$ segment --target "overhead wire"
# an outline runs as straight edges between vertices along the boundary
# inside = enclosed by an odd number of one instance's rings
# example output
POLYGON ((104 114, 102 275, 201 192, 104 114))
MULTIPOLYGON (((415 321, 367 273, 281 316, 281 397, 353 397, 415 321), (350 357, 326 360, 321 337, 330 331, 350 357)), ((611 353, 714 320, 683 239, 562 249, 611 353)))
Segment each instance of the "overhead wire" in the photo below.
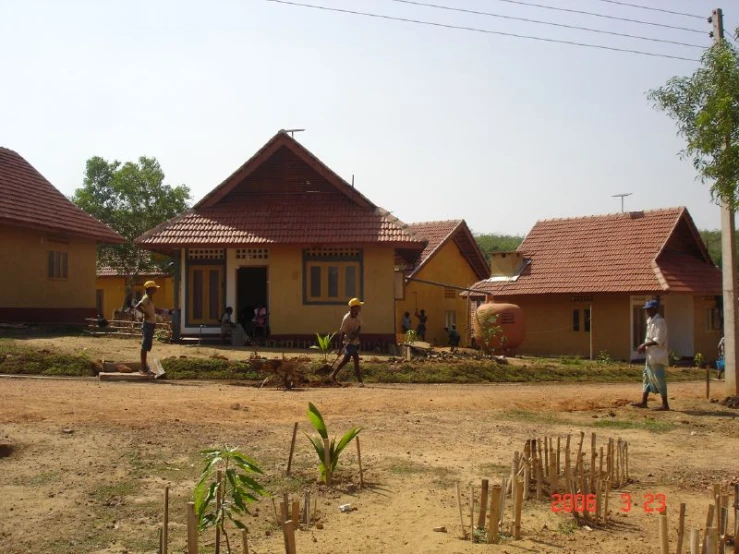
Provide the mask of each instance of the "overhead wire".
POLYGON ((634 19, 611 15, 580 10, 569 8, 565 8, 530 2, 523 0, 492 0, 494 1, 539 8, 562 12, 571 13, 627 22, 664 28, 689 32, 705 35, 705 31, 687 27, 680 26, 634 19))
POLYGON ((647 6, 615 0, 595 0, 601 2, 629 7, 651 11, 699 19, 705 20, 704 16, 688 13, 647 6))
POLYGON ((555 43, 588 48, 641 55, 645 56, 665 58, 693 62, 699 62, 700 60, 688 57, 623 48, 567 40, 542 37, 487 29, 434 22, 388 15, 318 5, 288 0, 264 0, 269 2, 291 6, 314 9, 324 11, 342 13, 402 22, 458 30, 518 38, 550 43, 555 43))
POLYGON ((457 12, 524 22, 597 33, 628 38, 654 42, 670 44, 701 49, 705 49, 705 46, 670 40, 618 32, 595 28, 541 20, 474 10, 455 7, 415 0, 389 0, 393 2, 448 11, 457 12))

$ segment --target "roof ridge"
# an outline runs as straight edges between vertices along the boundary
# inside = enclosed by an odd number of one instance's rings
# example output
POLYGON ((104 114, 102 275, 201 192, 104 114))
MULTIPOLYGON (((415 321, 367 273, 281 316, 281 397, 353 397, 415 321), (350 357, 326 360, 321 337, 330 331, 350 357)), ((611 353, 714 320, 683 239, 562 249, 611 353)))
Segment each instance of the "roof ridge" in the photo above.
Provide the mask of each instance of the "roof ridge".
POLYGON ((652 214, 673 212, 678 213, 686 208, 684 206, 673 206, 675 207, 660 208, 649 210, 631 210, 627 211, 602 214, 579 216, 570 217, 548 218, 537 220, 537 224, 541 222, 549 222, 570 221, 594 219, 619 217, 622 216, 625 218, 631 214, 652 214))
POLYGON ((454 223, 455 226, 464 221, 464 218, 459 219, 439 220, 435 220, 416 222, 412 222, 408 224, 410 226, 419 225, 427 225, 445 223, 454 223))

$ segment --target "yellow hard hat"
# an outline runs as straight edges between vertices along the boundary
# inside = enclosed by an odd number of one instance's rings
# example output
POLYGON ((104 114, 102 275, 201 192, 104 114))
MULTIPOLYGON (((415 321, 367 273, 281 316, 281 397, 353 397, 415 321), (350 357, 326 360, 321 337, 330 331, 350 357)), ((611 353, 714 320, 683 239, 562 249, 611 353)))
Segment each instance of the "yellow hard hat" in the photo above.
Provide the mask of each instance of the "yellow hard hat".
POLYGON ((160 288, 155 282, 156 281, 149 280, 144 283, 144 289, 155 288, 157 289, 160 288))
POLYGON ((348 306, 353 307, 358 306, 362 306, 365 304, 357 298, 353 298, 348 302, 348 306))

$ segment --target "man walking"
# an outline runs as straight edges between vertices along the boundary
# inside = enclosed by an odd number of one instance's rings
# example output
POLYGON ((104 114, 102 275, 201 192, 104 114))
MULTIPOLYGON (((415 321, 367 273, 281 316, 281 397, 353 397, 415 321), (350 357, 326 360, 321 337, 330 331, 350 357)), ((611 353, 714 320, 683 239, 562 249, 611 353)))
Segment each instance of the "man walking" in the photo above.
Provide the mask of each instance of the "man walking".
POLYGON ((156 308, 152 298, 160 287, 155 282, 150 280, 144 283, 145 294, 141 300, 135 305, 135 310, 143 314, 141 352, 140 351, 141 373, 150 376, 156 375, 149 368, 147 364, 147 354, 152 348, 156 324, 156 308))
POLYGON ((643 307, 648 316, 645 340, 638 348, 638 353, 646 353, 646 359, 643 374, 643 394, 641 402, 633 403, 634 407, 646 408, 650 392, 660 394, 662 399, 662 406, 654 409, 657 411, 670 411, 667 395, 666 370, 669 362, 668 349, 668 336, 667 325, 664 319, 658 312, 659 305, 657 300, 649 300, 643 307))
POLYGON ((359 337, 362 322, 360 312, 364 303, 357 298, 352 298, 348 303, 350 310, 343 318, 340 329, 343 338, 344 348, 344 357, 336 369, 331 374, 330 379, 335 381, 340 370, 352 359, 354 364, 354 370, 357 381, 360 388, 364 386, 362 379, 359 362, 359 357, 358 353, 360 344, 359 337))

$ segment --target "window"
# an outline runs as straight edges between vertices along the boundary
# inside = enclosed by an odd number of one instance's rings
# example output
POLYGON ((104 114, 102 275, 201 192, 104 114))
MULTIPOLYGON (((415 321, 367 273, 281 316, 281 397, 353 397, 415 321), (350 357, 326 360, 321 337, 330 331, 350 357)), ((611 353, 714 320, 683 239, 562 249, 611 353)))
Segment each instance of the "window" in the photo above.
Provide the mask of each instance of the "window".
POLYGON ((717 331, 721 330, 721 316, 720 309, 716 307, 706 307, 704 311, 704 315, 705 331, 717 331))
POLYGON ((68 253, 60 251, 48 251, 48 267, 47 276, 51 279, 67 279, 68 275, 68 253))
POLYGON ((584 309, 584 331, 589 333, 591 329, 590 309, 584 309))
POLYGON ((321 249, 312 249, 304 251, 305 268, 304 275, 304 290, 306 303, 330 303, 343 304, 351 298, 362 296, 362 283, 361 279, 362 259, 361 249, 339 249, 323 248, 321 249))
POLYGON ((576 331, 574 332, 580 331, 580 313, 579 309, 574 309, 572 313, 572 331, 576 331))
POLYGON ((451 310, 447 310, 446 312, 445 310, 445 327, 449 329, 453 326, 451 325, 456 325, 456 311, 451 310))
POLYGON ((188 323, 197 324, 218 324, 221 313, 225 308, 223 297, 223 266, 196 265, 189 268, 188 293, 188 323))
POLYGON ((444 289, 444 298, 447 299, 455 299, 457 295, 456 294, 456 290, 452 288, 446 287, 444 289))

